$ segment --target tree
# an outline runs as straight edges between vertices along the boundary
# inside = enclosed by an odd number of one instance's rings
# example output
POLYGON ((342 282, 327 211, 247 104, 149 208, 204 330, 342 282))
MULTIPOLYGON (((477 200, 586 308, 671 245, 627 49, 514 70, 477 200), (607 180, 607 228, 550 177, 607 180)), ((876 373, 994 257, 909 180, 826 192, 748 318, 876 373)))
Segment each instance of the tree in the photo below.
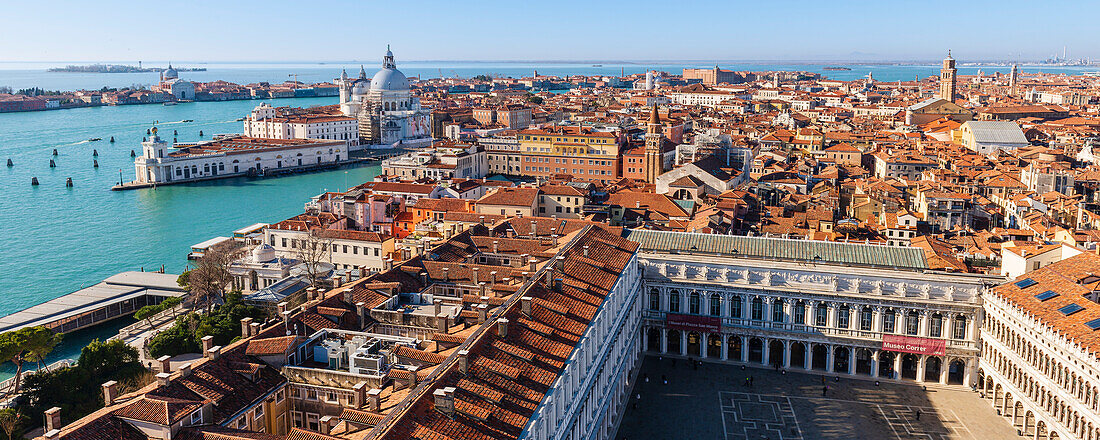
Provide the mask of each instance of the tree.
POLYGON ((481 74, 477 75, 472 78, 474 81, 487 82, 491 82, 492 80, 493 79, 489 76, 484 74, 481 74))
POLYGON ((312 286, 316 286, 318 280, 323 274, 324 265, 330 262, 330 254, 333 240, 322 237, 322 229, 311 229, 304 239, 299 240, 299 244, 296 250, 296 257, 305 268, 307 278, 312 286))
POLYGON ((192 270, 193 269, 189 269, 184 271, 178 276, 177 281, 178 285, 183 288, 187 288, 189 284, 189 280, 192 270))
POLYGON ((526 99, 528 102, 534 104, 538 105, 543 104, 544 100, 543 98, 533 94, 529 94, 526 99))
POLYGON ((61 341, 63 335, 52 332, 53 331, 42 326, 29 328, 26 332, 26 338, 24 346, 27 352, 25 356, 26 360, 36 362, 41 369, 46 357, 61 341))
POLYGON ((140 362, 138 351, 133 347, 119 340, 102 341, 95 339, 82 349, 77 365, 82 369, 90 374, 93 378, 104 377, 129 377, 139 373, 144 369, 140 362))
POLYGON ((204 307, 208 312, 218 300, 224 300, 226 289, 233 282, 233 276, 229 271, 230 265, 242 256, 243 251, 239 243, 232 241, 213 246, 205 251, 203 257, 199 259, 197 266, 191 272, 188 277, 188 285, 189 297, 193 303, 204 307))
POLYGON ((17 392, 19 389, 23 371, 23 364, 25 360, 27 337, 27 331, 31 328, 26 328, 18 330, 0 333, 0 359, 10 360, 17 366, 17 370, 15 374, 12 388, 12 392, 17 392))
POLYGON ((8 434, 8 440, 12 440, 15 433, 15 429, 23 419, 23 414, 19 412, 19 410, 15 408, 5 408, 0 410, 0 429, 4 429, 4 434, 8 434))

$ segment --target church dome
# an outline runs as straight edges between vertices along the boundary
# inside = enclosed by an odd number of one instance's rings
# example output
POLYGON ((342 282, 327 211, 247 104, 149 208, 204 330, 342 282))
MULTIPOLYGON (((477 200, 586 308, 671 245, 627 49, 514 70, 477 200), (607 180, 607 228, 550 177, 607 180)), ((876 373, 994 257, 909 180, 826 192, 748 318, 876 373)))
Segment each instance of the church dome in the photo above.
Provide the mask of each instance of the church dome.
POLYGON ((178 72, 169 64, 168 68, 167 69, 163 71, 163 79, 167 80, 172 79, 178 78, 178 72))
POLYGON ((393 68, 384 68, 375 74, 370 83, 370 91, 408 91, 410 87, 408 80, 402 72, 393 68))
POLYGON ((261 244, 253 249, 251 252, 251 259, 253 263, 263 263, 271 261, 276 258, 275 251, 273 247, 267 244, 261 244))

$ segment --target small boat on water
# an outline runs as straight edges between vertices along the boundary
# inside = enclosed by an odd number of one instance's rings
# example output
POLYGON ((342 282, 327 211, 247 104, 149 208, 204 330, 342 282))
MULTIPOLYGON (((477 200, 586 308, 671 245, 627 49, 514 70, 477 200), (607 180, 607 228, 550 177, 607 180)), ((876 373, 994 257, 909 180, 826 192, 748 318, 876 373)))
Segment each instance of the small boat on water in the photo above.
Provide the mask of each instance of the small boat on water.
POLYGON ((592 67, 603 67, 603 65, 601 64, 593 64, 592 67))
POLYGON ((91 138, 87 140, 90 142, 100 141, 103 139, 96 137, 98 138, 91 138))
POLYGON ((166 106, 172 106, 177 105, 177 103, 173 101, 168 101, 170 102, 164 102, 163 105, 166 106))
POLYGON ((193 120, 189 119, 184 119, 186 120, 181 121, 185 123, 194 122, 193 120))
POLYGON ((851 71, 852 69, 847 67, 831 66, 827 66, 822 68, 822 70, 831 71, 851 71))
POLYGON ((243 118, 239 118, 235 120, 237 121, 243 121, 246 119, 242 117, 243 118))

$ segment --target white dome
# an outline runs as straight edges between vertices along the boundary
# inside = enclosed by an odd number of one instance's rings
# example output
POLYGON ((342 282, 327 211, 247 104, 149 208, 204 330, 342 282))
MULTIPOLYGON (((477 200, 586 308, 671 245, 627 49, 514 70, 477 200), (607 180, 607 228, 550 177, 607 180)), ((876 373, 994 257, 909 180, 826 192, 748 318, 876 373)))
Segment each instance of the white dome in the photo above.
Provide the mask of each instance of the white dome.
POLYGON ((390 68, 384 68, 375 74, 370 83, 370 91, 408 91, 410 87, 408 80, 402 72, 396 69, 390 68))
POLYGON ((370 87, 366 81, 356 81, 352 89, 351 93, 354 95, 365 95, 370 88, 370 87))
POLYGON ((251 259, 253 263, 262 263, 271 261, 276 258, 275 251, 273 247, 267 244, 261 244, 252 250, 251 255, 251 259))

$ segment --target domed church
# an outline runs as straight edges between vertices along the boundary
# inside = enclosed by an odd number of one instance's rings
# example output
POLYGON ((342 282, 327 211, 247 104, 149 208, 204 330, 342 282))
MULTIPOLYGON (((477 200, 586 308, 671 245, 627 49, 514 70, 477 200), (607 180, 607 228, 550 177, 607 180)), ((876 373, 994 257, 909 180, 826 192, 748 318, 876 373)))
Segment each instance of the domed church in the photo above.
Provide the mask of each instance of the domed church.
POLYGON ((412 95, 408 79, 396 66, 393 55, 388 46, 383 60, 381 69, 368 81, 365 70, 361 67, 358 78, 350 79, 345 70, 337 81, 340 89, 340 109, 344 115, 356 117, 359 122, 360 144, 381 147, 399 146, 408 147, 425 146, 431 143, 430 130, 430 110, 421 108, 419 98, 412 95))

